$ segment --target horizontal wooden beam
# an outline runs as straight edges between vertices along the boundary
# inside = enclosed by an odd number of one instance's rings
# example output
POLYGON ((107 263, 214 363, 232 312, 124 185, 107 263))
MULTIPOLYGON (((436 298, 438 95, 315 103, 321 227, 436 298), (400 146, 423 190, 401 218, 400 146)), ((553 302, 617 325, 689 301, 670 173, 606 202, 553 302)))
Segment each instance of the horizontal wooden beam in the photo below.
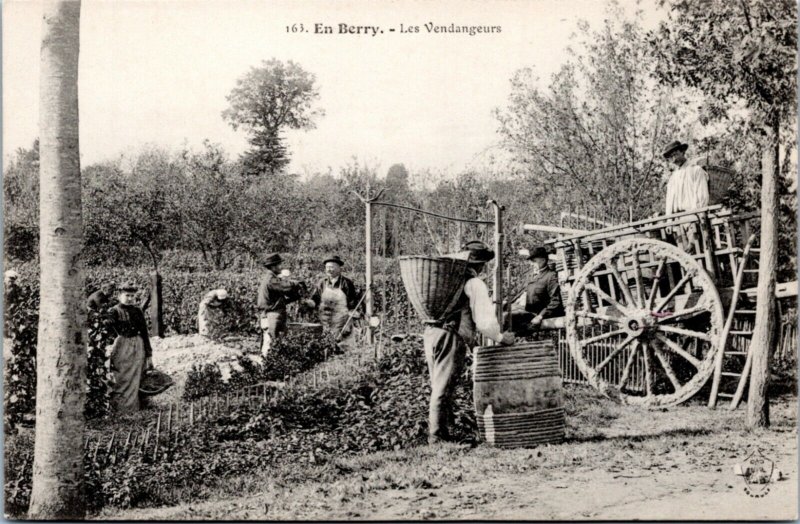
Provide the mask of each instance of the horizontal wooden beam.
POLYGON ((588 234, 591 231, 585 230, 577 229, 535 224, 523 224, 522 227, 523 232, 540 232, 570 235, 588 234))
MULTIPOLYGON (((776 283, 775 294, 776 298, 787 298, 796 297, 798 294, 798 281, 790 281, 792 282, 780 283, 776 283)), ((753 297, 756 296, 757 288, 750 288, 741 292, 753 297)))

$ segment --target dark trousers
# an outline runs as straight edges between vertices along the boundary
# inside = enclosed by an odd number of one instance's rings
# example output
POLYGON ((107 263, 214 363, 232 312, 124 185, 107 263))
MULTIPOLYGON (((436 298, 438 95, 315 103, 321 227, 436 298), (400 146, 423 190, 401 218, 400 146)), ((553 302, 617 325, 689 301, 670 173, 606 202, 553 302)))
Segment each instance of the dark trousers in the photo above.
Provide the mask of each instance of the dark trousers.
POLYGON ((424 349, 431 382, 431 393, 429 409, 429 434, 431 438, 449 439, 448 420, 452 417, 453 405, 453 395, 458 378, 463 370, 466 352, 466 345, 460 336, 452 331, 432 326, 426 326, 423 338, 424 349))

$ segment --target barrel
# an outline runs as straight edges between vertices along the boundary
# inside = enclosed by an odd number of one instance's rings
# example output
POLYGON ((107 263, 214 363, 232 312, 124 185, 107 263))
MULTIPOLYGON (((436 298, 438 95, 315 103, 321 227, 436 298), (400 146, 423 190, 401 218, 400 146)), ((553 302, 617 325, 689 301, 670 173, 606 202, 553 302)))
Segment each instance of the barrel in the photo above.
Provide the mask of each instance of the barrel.
POLYGON ((490 445, 506 448, 528 447, 561 441, 565 435, 565 420, 562 381, 553 340, 544 340, 509 346, 478 347, 476 351, 473 375, 476 416, 481 438, 490 445))

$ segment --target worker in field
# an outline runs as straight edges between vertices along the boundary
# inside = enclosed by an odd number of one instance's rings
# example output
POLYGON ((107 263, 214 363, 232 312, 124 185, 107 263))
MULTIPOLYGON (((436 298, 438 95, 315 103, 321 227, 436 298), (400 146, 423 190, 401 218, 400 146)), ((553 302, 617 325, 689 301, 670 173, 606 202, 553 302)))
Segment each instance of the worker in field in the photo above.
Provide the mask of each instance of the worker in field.
POLYGON ((201 336, 213 338, 220 337, 224 329, 223 323, 224 309, 228 302, 228 292, 223 288, 210 291, 204 295, 199 305, 198 314, 198 332, 201 336))
POLYGON ((353 319, 361 317, 361 313, 357 309, 360 303, 361 295, 352 280, 341 274, 344 262, 339 256, 335 255, 323 261, 325 275, 316 285, 310 299, 306 301, 306 306, 318 309, 319 318, 325 330, 333 334, 337 339, 337 343, 341 346, 348 346, 352 344, 353 336, 353 319))
POLYGON ((526 286, 525 295, 525 311, 532 315, 529 326, 533 330, 538 329, 544 319, 563 316, 564 312, 557 272, 548 265, 548 253, 544 247, 540 246, 534 248, 528 258, 533 267, 533 276, 526 286))
POLYGON ((145 318, 141 309, 135 305, 135 299, 138 288, 134 282, 125 282, 119 286, 118 303, 109 310, 110 326, 117 335, 112 345, 110 359, 114 382, 113 390, 111 398, 114 409, 118 412, 130 412, 139 410, 139 385, 144 372, 152 368, 152 352, 145 318))
POLYGON ((113 305, 112 302, 115 287, 113 282, 106 282, 96 291, 89 296, 87 300, 87 307, 89 311, 101 311, 113 305))
POLYGON ((299 284, 288 279, 288 275, 282 275, 282 259, 279 253, 270 253, 264 260, 265 272, 260 282, 257 294, 257 308, 259 316, 259 325, 262 333, 261 348, 262 355, 266 357, 273 342, 285 332, 287 317, 286 308, 288 304, 300 298, 301 288, 299 284))
MULTIPOLYGON (((709 198, 708 175, 703 168, 687 160, 686 153, 689 145, 675 140, 664 149, 663 156, 674 168, 667 185, 665 210, 667 215, 698 209, 709 206, 709 198)), ((693 222, 692 222, 675 227, 675 233, 682 248, 688 252, 693 252, 698 233, 693 222)))
POLYGON ((455 385, 462 372, 467 348, 477 345, 476 331, 485 337, 501 344, 510 345, 514 343, 514 333, 503 333, 496 317, 496 311, 485 282, 478 277, 484 269, 486 263, 494 258, 494 253, 482 241, 472 241, 463 246, 461 252, 449 256, 467 260, 469 264, 468 274, 460 300, 452 312, 441 322, 426 325, 423 337, 424 350, 431 380, 431 393, 429 409, 429 444, 450 440, 448 421, 452 413, 452 405, 455 385))

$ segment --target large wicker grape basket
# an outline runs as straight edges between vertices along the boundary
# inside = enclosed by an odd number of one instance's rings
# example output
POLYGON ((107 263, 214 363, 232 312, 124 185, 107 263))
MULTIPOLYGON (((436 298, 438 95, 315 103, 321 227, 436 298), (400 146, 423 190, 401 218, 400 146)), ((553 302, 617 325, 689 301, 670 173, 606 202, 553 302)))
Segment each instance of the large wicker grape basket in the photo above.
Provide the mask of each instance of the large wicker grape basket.
POLYGON ((405 289, 414 308, 425 323, 433 323, 441 320, 453 309, 460 298, 467 273, 468 265, 466 260, 444 257, 416 256, 404 256, 399 259, 401 276, 405 289))

